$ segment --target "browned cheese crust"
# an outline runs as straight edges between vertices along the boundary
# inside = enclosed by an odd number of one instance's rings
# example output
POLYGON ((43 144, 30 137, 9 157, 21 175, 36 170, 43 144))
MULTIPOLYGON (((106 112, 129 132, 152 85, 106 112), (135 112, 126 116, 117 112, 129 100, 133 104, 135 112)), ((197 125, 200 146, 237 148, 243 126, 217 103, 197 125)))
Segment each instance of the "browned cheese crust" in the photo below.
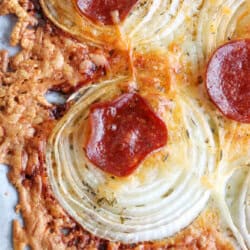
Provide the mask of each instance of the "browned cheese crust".
MULTIPOLYGON (((47 102, 44 96, 47 91, 53 89, 69 94, 84 84, 89 84, 101 77, 111 77, 119 73, 129 71, 129 66, 124 66, 128 60, 128 55, 122 51, 118 51, 111 48, 104 50, 90 47, 78 42, 59 31, 51 24, 41 17, 41 11, 37 2, 26 0, 3 0, 0 5, 0 15, 13 14, 18 18, 10 38, 11 45, 20 45, 21 51, 15 56, 9 59, 7 51, 0 51, 0 162, 8 165, 10 170, 8 177, 19 193, 19 201, 16 207, 16 212, 22 214, 24 221, 24 227, 16 220, 13 224, 13 243, 16 250, 22 249, 27 245, 36 250, 63 249, 178 249, 232 249, 231 245, 224 239, 215 216, 208 212, 204 212, 187 228, 172 238, 157 242, 147 242, 129 245, 111 242, 97 237, 87 232, 67 214, 55 199, 48 181, 45 162, 45 152, 47 138, 57 121, 68 107, 52 105, 47 102)), ((148 62, 159 64, 160 58, 152 60, 152 55, 148 55, 148 61, 138 57, 137 65, 138 69, 151 68, 148 62)), ((150 79, 142 74, 141 79, 148 78, 146 86, 151 84, 150 79)), ((168 76, 161 76, 164 82, 168 76)), ((153 74, 160 76, 157 72, 153 74)))

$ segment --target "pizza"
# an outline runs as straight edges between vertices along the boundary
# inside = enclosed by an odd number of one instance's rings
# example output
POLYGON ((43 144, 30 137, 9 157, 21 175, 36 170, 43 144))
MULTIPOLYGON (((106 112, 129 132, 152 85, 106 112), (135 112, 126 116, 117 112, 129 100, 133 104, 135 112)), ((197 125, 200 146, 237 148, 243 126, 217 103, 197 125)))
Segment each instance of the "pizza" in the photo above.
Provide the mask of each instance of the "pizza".
POLYGON ((91 0, 1 0, 0 5, 0 15, 13 14, 18 18, 10 38, 11 46, 20 45, 21 51, 13 57, 8 57, 8 51, 0 51, 0 162, 9 165, 9 179, 20 195, 16 210, 23 218, 23 224, 16 219, 13 223, 13 243, 14 249, 96 249, 180 249, 250 249, 250 45, 250 4, 248 0, 215 1, 211 0, 128 0, 95 1, 91 0), (63 102, 49 102, 47 98, 49 92, 57 92, 63 102))

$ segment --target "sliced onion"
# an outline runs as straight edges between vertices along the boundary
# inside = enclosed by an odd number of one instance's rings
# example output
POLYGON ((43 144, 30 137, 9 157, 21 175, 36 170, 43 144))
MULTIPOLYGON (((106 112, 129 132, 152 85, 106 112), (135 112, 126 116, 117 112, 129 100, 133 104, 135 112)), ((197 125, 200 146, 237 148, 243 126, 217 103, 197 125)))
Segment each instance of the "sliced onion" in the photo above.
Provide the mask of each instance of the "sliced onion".
POLYGON ((243 237, 245 243, 242 243, 242 249, 250 249, 250 169, 242 164, 244 162, 245 164, 250 160, 245 158, 245 160, 241 162, 240 166, 237 160, 237 165, 242 167, 236 170, 229 180, 227 184, 226 191, 226 199, 228 207, 230 211, 231 220, 234 224, 235 229, 234 229, 236 237, 238 236, 238 238, 243 237))
POLYGON ((197 27, 197 47, 200 48, 200 61, 203 67, 207 57, 211 55, 211 54, 217 47, 231 39, 237 28, 237 24, 241 15, 247 12, 248 8, 250 8, 246 6, 249 4, 247 0, 226 0, 228 1, 220 0, 213 4, 208 0, 204 1, 204 2, 199 15, 199 19, 197 27))
POLYGON ((108 26, 101 26, 96 24, 92 22, 87 18, 83 15, 80 15, 76 8, 73 0, 40 0, 41 5, 47 17, 56 25, 66 32, 67 32, 76 37, 82 41, 85 41, 91 44, 98 45, 103 45, 107 46, 111 44, 115 45, 117 38, 118 32, 115 28, 108 26))
POLYGON ((174 39, 175 35, 180 34, 187 31, 191 31, 192 27, 187 20, 192 18, 197 13, 202 2, 201 0, 148 0, 150 1, 140 0, 125 21, 119 25, 113 26, 96 24, 84 16, 80 15, 73 3, 75 1, 63 0, 40 0, 42 6, 45 13, 57 26, 82 40, 95 44, 107 46, 111 44, 117 46, 121 45, 125 46, 129 45, 136 48, 145 47, 153 48, 166 47, 174 39), (116 41, 121 40, 119 43, 116 41))
POLYGON ((211 154, 211 148, 216 149, 216 144, 209 123, 209 119, 197 102, 179 94, 174 102, 179 113, 175 114, 178 124, 168 113, 164 119, 170 127, 175 127, 175 131, 170 132, 168 145, 159 151, 152 154, 145 160, 134 174, 127 178, 112 177, 93 165, 88 161, 82 148, 85 135, 84 129, 88 115, 90 105, 97 101, 103 101, 112 99, 121 93, 119 87, 124 78, 91 86, 81 90, 72 97, 76 102, 57 125, 52 134, 48 144, 47 155, 48 172, 50 181, 56 197, 69 214, 86 229, 98 236, 111 240, 116 240, 126 243, 133 243, 142 241, 155 240, 170 236, 178 232, 192 222, 204 208, 209 198, 209 193, 201 183, 202 176, 213 171, 217 157, 215 149, 211 154), (168 156, 166 162, 162 158, 162 154, 167 152, 168 156), (145 178, 141 179, 142 174, 145 178))
POLYGON ((128 20, 127 19, 122 27, 122 31, 130 38, 133 47, 137 47, 144 46, 152 48, 159 47, 167 47, 172 40, 179 34, 188 35, 188 31, 192 28, 187 20, 193 17, 198 12, 198 8, 201 4, 202 1, 198 0, 185 0, 187 1, 179 0, 175 0, 171 1, 167 0, 157 0, 155 1, 146 1, 146 4, 142 8, 138 4, 138 8, 133 11, 133 13, 128 20))

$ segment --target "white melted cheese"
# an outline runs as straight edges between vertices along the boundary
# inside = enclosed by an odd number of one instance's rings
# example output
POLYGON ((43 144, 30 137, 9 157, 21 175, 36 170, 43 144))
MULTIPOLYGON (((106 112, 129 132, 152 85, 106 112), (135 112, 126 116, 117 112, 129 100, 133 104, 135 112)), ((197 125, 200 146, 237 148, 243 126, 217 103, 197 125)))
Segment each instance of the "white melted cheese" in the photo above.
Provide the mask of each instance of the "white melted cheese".
MULTIPOLYGON (((198 91, 187 90, 179 84, 174 85, 177 93, 173 101, 174 107, 171 114, 165 113, 161 118, 166 122, 169 132, 168 145, 147 157, 134 174, 126 178, 112 177, 94 166, 88 161, 82 148, 85 137, 86 122, 90 105, 95 102, 109 100, 120 93, 119 85, 127 79, 122 77, 82 89, 71 98, 75 103, 54 129, 48 145, 47 158, 49 178, 56 197, 69 214, 86 229, 98 236, 127 243, 161 239, 173 235, 188 225, 213 201, 221 212, 221 217, 227 226, 233 233, 239 247, 246 250, 250 248, 250 172, 249 168, 250 150, 248 144, 236 136, 241 131, 249 131, 249 125, 241 125, 221 118, 208 102, 203 90, 198 91)), ((245 35, 236 29, 246 24, 250 13, 250 4, 248 0, 157 0, 141 1, 123 23, 115 28, 108 26, 98 26, 85 18, 72 14, 74 7, 69 1, 41 0, 46 13, 58 26, 85 41, 99 45, 114 44, 117 34, 121 35, 123 42, 141 53, 149 51, 169 51, 175 55, 175 60, 187 70, 187 64, 191 73, 196 76, 203 72, 208 59, 214 49, 237 35, 245 35), (173 53, 170 47, 172 43, 178 45, 178 51, 173 53)))

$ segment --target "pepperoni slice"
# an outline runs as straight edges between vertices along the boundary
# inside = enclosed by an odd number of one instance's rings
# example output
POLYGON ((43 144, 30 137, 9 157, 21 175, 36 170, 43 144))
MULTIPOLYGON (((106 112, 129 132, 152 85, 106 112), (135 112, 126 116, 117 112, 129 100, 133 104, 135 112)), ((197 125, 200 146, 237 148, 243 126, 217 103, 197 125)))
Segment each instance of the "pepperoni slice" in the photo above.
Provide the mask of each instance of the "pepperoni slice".
POLYGON ((124 20, 127 16, 133 7, 138 1, 139 0, 109 0, 105 1, 101 0, 76 0, 77 5, 81 12, 86 16, 92 20, 92 21, 101 23, 105 25, 110 25, 120 21, 120 22, 124 20))
POLYGON ((250 39, 245 39, 243 40, 238 40, 225 44, 216 50, 210 60, 207 68, 206 79, 206 84, 209 95, 214 103, 225 116, 236 121, 246 123, 250 123, 250 39))
POLYGON ((135 93, 128 93, 123 95, 111 102, 93 104, 90 110, 90 126, 91 132, 86 147, 86 152, 87 156, 91 162, 104 171, 116 176, 122 177, 130 175, 138 166, 147 155, 153 151, 163 146, 167 143, 167 129, 165 124, 153 111, 144 99, 139 95, 135 93))

